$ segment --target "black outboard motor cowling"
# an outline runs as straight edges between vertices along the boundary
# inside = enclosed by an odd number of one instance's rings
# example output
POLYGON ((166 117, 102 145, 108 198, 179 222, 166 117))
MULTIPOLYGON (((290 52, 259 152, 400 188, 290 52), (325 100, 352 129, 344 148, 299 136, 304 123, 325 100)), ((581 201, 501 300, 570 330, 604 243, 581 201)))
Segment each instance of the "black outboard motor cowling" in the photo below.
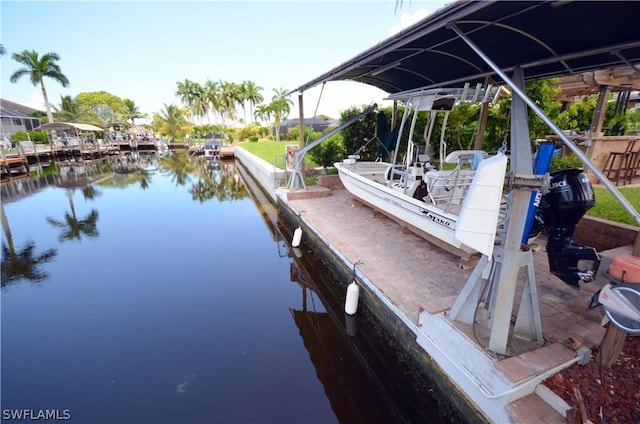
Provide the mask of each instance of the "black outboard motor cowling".
POLYGON ((551 173, 551 179, 548 192, 542 197, 537 217, 542 224, 548 236, 547 249, 550 271, 570 286, 579 289, 579 280, 586 282, 592 281, 596 274, 600 263, 600 258, 593 247, 585 246, 575 243, 572 238, 577 224, 587 211, 595 205, 595 196, 590 181, 580 168, 570 168, 551 173))

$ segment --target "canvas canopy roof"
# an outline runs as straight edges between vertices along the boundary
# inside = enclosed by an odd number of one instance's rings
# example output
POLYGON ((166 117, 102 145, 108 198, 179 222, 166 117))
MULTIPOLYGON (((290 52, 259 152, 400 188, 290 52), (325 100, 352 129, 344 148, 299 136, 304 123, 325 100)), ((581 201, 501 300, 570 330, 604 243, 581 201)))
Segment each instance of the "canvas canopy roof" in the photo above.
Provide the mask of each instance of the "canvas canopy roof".
POLYGON ((524 70, 525 80, 541 79, 584 72, 589 70, 622 67, 633 68, 636 73, 640 59, 640 33, 638 29, 639 1, 573 1, 569 0, 527 1, 477 1, 459 0, 448 5, 428 17, 292 91, 303 91, 323 82, 339 80, 352 80, 375 86, 389 93, 394 93, 421 88, 459 87, 468 82, 472 84, 491 82, 502 83, 501 79, 495 72, 465 41, 463 35, 471 41, 507 75, 518 65, 524 70))
POLYGON ((68 130, 75 129, 82 131, 105 131, 101 128, 90 124, 77 123, 57 122, 47 123, 43 124, 36 128, 38 130, 60 131, 64 131, 68 130))

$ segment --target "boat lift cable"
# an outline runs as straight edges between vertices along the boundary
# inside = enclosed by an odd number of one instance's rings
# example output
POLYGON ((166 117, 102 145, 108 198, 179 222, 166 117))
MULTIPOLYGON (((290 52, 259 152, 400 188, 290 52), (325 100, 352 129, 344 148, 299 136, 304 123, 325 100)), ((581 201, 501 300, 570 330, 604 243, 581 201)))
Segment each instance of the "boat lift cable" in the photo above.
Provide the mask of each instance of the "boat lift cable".
MULTIPOLYGON (((304 140, 304 145, 308 144, 311 134, 313 131, 313 124, 315 116, 316 116, 323 93, 325 85, 326 85, 326 81, 322 84, 320 92, 314 113, 312 117, 311 131, 309 131, 309 135, 308 135, 306 140, 304 140)), ((303 116, 304 118, 304 114, 303 112, 303 116)))

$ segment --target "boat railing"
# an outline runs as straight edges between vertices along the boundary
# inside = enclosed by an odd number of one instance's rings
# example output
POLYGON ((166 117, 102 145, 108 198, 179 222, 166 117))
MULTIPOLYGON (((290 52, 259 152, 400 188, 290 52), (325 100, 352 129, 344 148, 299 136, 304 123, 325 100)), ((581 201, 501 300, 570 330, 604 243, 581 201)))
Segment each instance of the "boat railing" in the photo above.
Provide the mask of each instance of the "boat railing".
POLYGON ((456 167, 452 170, 430 170, 425 173, 425 182, 427 186, 427 195, 424 201, 440 206, 444 205, 446 212, 450 206, 457 205, 461 205, 473 180, 475 173, 475 169, 481 160, 487 156, 486 152, 473 150, 458 150, 450 153, 445 159, 445 163, 455 163, 456 167))

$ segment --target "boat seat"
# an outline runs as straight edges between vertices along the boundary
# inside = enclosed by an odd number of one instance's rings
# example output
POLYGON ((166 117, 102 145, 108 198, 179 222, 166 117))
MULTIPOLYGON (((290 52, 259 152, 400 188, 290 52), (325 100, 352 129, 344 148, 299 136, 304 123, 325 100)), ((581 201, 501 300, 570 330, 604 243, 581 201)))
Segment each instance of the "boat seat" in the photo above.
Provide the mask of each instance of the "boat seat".
POLYGON ((425 182, 427 186, 428 194, 424 200, 430 202, 435 205, 450 204, 461 204, 475 174, 473 169, 457 169, 450 171, 437 171, 433 170, 425 172, 425 182))
POLYGON ((474 159, 477 160, 480 156, 483 160, 489 156, 485 151, 479 150, 457 150, 448 154, 444 159, 445 163, 462 165, 463 164, 470 164, 474 159))
POLYGON ((428 191, 428 195, 424 200, 430 202, 435 205, 460 205, 472 181, 475 174, 475 169, 479 163, 489 155, 483 150, 457 150, 448 154, 444 160, 445 163, 456 164, 455 169, 450 171, 436 171, 432 170, 425 173, 425 179, 428 191), (465 165, 469 165, 471 169, 461 169, 465 165))

